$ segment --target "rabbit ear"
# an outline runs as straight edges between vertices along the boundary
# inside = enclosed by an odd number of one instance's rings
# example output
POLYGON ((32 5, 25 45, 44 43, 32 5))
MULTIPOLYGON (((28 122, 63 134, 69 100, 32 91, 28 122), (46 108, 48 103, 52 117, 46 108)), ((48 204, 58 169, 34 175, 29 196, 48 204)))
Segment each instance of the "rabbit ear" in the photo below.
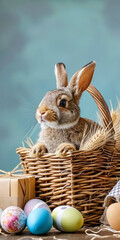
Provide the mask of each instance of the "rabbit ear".
POLYGON ((57 84, 57 88, 64 87, 66 87, 68 84, 67 74, 65 65, 62 63, 57 63, 55 66, 55 73, 57 84))
POLYGON ((95 68, 96 64, 93 60, 92 62, 89 63, 82 68, 77 72, 75 73, 71 79, 69 84, 68 87, 73 90, 73 93, 75 97, 79 99, 83 91, 85 91, 87 89, 91 82, 95 68))

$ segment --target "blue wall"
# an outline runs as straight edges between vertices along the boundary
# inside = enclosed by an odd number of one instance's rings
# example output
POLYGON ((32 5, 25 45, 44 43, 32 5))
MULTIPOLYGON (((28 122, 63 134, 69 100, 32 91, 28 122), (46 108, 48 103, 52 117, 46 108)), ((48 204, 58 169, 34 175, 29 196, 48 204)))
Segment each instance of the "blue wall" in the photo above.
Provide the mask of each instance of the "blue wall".
MULTIPOLYGON (((19 163, 19 158, 16 154, 16 147, 21 146, 26 137, 30 136, 34 141, 37 137, 39 127, 35 118, 35 111, 37 106, 44 95, 47 91, 56 88, 54 73, 54 65, 58 62, 65 62, 67 69, 69 78, 81 67, 90 61, 95 60, 97 64, 93 80, 93 84, 98 88, 104 97, 110 107, 110 98, 115 108, 117 105, 116 95, 119 99, 120 93, 120 0, 73 0, 10 0, 1 0, 0 3, 0 168, 9 171, 19 163)), ((96 106, 88 93, 84 93, 80 103, 82 116, 96 120, 96 106)))

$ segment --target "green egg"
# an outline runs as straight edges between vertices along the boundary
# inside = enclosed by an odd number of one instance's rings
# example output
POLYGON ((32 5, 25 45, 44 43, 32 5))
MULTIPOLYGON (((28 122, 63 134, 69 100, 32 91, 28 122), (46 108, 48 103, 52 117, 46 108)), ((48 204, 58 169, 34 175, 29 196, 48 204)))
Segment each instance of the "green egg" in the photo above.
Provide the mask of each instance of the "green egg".
POLYGON ((53 221, 53 223, 54 227, 61 231, 68 232, 74 232, 78 230, 83 226, 84 220, 82 214, 76 209, 72 207, 63 205, 64 206, 60 206, 54 209, 52 213, 53 221))

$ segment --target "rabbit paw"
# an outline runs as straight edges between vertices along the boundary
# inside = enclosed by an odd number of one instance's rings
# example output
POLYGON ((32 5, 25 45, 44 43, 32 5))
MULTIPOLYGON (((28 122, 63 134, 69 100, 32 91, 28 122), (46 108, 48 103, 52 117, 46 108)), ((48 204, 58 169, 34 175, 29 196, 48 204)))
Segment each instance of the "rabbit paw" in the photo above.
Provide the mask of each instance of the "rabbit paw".
POLYGON ((63 157, 68 153, 70 153, 76 150, 75 146, 73 144, 69 143, 61 143, 58 147, 56 151, 56 153, 59 157, 63 157))
POLYGON ((40 143, 36 143, 31 149, 30 153, 30 157, 39 157, 48 151, 47 150, 47 149, 44 144, 40 143))

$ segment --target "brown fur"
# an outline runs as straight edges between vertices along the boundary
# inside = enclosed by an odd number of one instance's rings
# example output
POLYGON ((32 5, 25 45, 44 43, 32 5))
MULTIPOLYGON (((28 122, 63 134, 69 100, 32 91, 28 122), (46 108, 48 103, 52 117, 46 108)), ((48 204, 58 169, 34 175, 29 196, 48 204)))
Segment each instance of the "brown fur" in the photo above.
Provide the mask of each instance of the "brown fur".
POLYGON ((48 152, 55 152, 57 150, 58 152, 57 148, 60 144, 64 142, 65 143, 72 143, 77 148, 75 149, 79 149, 81 140, 82 139, 85 126, 86 125, 87 125, 87 129, 86 134, 90 129, 91 124, 93 124, 93 122, 88 120, 89 119, 80 118, 78 123, 73 127, 68 129, 57 129, 57 130, 53 128, 44 128, 40 133, 39 139, 42 139, 42 141, 46 146, 46 142, 47 142, 47 146, 48 152))
POLYGON ((66 87, 68 84, 67 74, 65 66, 63 63, 59 63, 55 65, 55 72, 57 83, 57 88, 64 87, 62 86, 66 87))

